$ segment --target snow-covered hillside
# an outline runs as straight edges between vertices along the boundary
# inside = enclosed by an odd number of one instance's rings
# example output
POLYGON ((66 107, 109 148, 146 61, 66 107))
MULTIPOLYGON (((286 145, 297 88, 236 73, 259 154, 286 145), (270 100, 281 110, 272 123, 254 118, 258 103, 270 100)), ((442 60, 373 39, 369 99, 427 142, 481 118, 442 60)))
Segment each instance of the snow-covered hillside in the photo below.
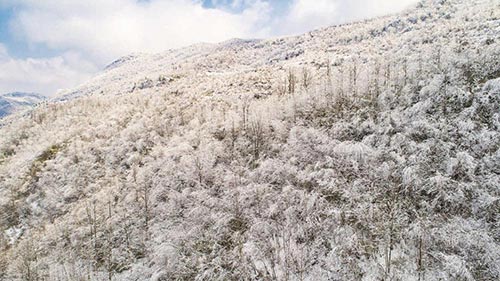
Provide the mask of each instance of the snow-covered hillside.
POLYGON ((300 36, 262 40, 233 40, 217 44, 201 44, 158 54, 135 54, 117 60, 92 80, 25 114, 8 120, 0 130, 0 280, 499 280, 500 272, 500 3, 495 0, 424 0, 406 13, 318 30, 300 36))
POLYGON ((15 92, 13 93, 9 93, 0 95, 0 118, 1 118, 10 114, 31 108, 35 105, 45 100, 46 97, 37 94, 31 93, 27 93, 15 92))

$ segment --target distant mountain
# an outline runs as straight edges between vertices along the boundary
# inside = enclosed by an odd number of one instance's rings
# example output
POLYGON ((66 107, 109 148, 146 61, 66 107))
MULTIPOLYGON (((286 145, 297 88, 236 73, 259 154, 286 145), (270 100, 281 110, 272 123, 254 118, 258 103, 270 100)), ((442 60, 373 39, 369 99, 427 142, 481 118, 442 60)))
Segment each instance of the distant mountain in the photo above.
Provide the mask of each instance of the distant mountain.
POLYGON ((47 98, 41 95, 33 93, 14 92, 0 95, 0 118, 4 117, 15 112, 16 112, 30 108, 39 103, 47 99, 47 98))

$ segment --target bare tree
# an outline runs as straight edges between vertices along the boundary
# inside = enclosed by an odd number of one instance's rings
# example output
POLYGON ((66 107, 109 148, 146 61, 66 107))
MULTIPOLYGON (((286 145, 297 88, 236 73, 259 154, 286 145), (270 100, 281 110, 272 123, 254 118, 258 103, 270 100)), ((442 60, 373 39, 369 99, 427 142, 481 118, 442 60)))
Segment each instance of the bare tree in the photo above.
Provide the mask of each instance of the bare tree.
POLYGON ((358 87, 358 70, 357 61, 353 61, 349 74, 350 76, 350 90, 352 95, 355 96, 357 95, 358 87))
POLYGON ((44 276, 39 263, 39 250, 38 250, 34 240, 32 236, 28 236, 21 242, 17 257, 18 257, 16 269, 19 274, 20 279, 24 281, 33 281, 44 280, 44 276))
POLYGON ((112 217, 112 208, 111 201, 108 201, 108 212, 106 218, 106 226, 104 230, 104 243, 103 247, 104 257, 104 266, 107 272, 108 277, 108 281, 111 281, 116 270, 117 266, 114 260, 113 254, 114 242, 113 231, 114 231, 113 227, 113 223, 110 221, 112 217))
POLYGON ((132 169, 132 177, 136 188, 137 200, 141 203, 142 215, 144 225, 144 241, 149 241, 149 232, 150 210, 150 195, 152 187, 152 183, 150 178, 143 178, 139 181, 137 178, 137 171, 138 167, 134 166, 132 169))
POLYGON ((0 281, 6 280, 7 276, 8 259, 9 259, 7 255, 7 247, 8 245, 4 235, 0 235, 0 281))
POLYGON ((244 98, 241 107, 241 114, 242 126, 241 126, 245 132, 246 132, 248 124, 248 119, 250 106, 250 102, 248 99, 244 98))
POLYGON ((388 90, 391 85, 391 62, 387 62, 384 74, 384 88, 388 90))
POLYGON ((296 75, 295 75, 294 71, 290 68, 288 72, 286 81, 287 87, 287 93, 290 95, 295 93, 295 89, 297 81, 296 75))
POLYGON ((260 119, 256 119, 251 122, 249 130, 249 134, 254 161, 258 159, 264 145, 265 138, 264 131, 264 127, 261 120, 260 119))
POLYGON ((304 67, 302 71, 302 87, 307 91, 311 85, 312 79, 312 75, 310 71, 306 68, 304 67))

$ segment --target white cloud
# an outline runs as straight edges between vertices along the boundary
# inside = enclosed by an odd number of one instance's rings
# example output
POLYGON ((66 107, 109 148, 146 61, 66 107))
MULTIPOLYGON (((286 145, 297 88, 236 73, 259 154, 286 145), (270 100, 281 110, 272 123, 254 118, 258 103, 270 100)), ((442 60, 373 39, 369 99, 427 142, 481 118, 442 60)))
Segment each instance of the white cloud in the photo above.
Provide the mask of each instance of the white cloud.
POLYGON ((306 0, 296 0, 291 6, 285 20, 277 24, 282 26, 281 30, 285 30, 286 33, 297 33, 317 28, 334 22, 338 9, 339 1, 325 0, 308 1, 306 0))
POLYGON ((275 24, 276 28, 287 34, 293 34, 306 32, 314 29, 331 25, 349 22, 388 14, 398 12, 418 2, 418 0, 313 0, 294 0, 289 9, 284 19, 279 19, 275 24))
POLYGON ((182 0, 154 0, 139 2, 132 0, 41 1, 25 0, 19 1, 22 5, 23 9, 14 20, 14 29, 25 36, 27 41, 46 45, 55 49, 73 49, 80 50, 91 56, 92 60, 101 63, 132 52, 157 52, 198 42, 215 42, 235 37, 267 36, 260 27, 267 18, 270 10, 268 4, 260 1, 254 1, 240 13, 236 14, 219 9, 204 9, 200 1, 182 0))
POLYGON ((4 46, 0 43, 0 93, 4 93, 16 91, 41 93, 47 95, 53 95, 60 89, 72 87, 91 77, 97 70, 93 65, 88 63, 75 53, 68 52, 56 57, 37 59, 32 58, 22 59, 17 59, 10 57, 4 46))

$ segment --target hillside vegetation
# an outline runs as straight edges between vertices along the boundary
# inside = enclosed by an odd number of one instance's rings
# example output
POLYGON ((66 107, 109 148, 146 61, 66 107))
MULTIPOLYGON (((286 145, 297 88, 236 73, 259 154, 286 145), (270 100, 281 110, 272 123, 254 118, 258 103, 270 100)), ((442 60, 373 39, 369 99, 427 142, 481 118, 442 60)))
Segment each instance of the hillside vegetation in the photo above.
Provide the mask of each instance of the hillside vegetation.
POLYGON ((302 36, 264 40, 233 40, 219 44, 203 44, 153 55, 138 54, 119 59, 91 81, 24 115, 8 119, 0 127, 0 280, 425 280, 500 280, 500 3, 495 0, 426 0, 402 14, 313 31, 302 36))

